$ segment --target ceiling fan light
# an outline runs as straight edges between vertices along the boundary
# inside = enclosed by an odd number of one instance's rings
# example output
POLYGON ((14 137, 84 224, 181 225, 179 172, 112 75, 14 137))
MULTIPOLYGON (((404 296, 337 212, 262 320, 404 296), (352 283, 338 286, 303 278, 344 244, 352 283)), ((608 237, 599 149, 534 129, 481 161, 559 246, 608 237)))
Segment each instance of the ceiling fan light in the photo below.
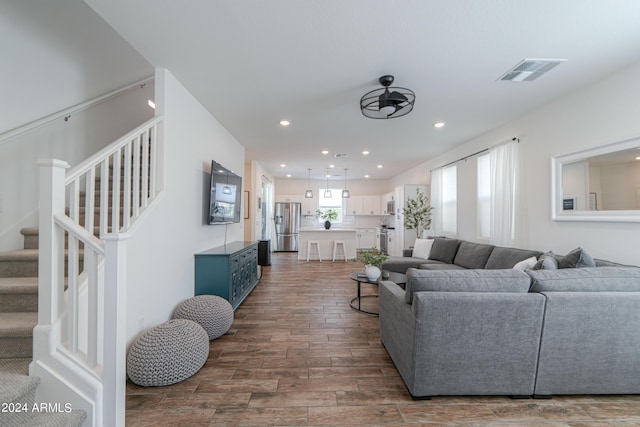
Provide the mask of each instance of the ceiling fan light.
POLYGON ((381 106, 379 110, 382 115, 388 116, 394 113, 396 110, 395 106, 391 105, 384 105, 386 106, 381 106))

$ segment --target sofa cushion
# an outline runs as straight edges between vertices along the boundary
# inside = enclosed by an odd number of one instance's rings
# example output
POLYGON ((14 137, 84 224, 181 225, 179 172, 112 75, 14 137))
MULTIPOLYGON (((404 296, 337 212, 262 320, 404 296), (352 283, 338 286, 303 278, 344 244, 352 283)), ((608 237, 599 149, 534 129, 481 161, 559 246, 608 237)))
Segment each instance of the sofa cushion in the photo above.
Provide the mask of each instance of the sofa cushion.
POLYGON ((574 268, 595 267, 596 265, 594 259, 582 248, 578 247, 570 252, 559 260, 558 267, 562 269, 567 268, 574 268))
POLYGON ((556 270, 558 267, 558 258, 551 250, 541 255, 536 263, 532 269, 535 270, 556 270))
POLYGON ((418 258, 423 258, 426 260, 429 256, 430 251, 434 241, 434 239, 416 239, 414 245, 412 256, 418 258))
POLYGON ((512 269, 517 263, 533 256, 537 257, 543 253, 539 251, 495 246, 484 267, 486 269, 512 269))
POLYGON ((414 293, 424 291, 447 292, 496 292, 525 293, 529 291, 530 278, 525 272, 518 270, 457 270, 437 271, 409 268, 407 272, 407 276, 405 288, 405 302, 412 303, 414 293))
POLYGON ((584 267, 586 268, 549 270, 530 270, 526 272, 532 279, 530 292, 640 292, 640 268, 634 267, 584 267))
POLYGON ((440 261, 445 263, 452 264, 457 252, 458 248, 460 244, 460 240, 447 238, 442 238, 438 237, 440 238, 435 238, 429 256, 428 260, 433 260, 440 261))
POLYGON ((531 269, 536 265, 537 261, 536 257, 531 257, 526 259, 515 264, 513 268, 514 269, 522 270, 531 269))
POLYGON ((431 270, 467 270, 466 268, 459 266, 455 264, 450 264, 439 262, 433 262, 431 263, 425 263, 420 265, 418 269, 431 270))
POLYGON ((462 267, 470 269, 483 269, 495 246, 486 244, 482 244, 465 241, 462 241, 455 256, 453 263, 462 267))

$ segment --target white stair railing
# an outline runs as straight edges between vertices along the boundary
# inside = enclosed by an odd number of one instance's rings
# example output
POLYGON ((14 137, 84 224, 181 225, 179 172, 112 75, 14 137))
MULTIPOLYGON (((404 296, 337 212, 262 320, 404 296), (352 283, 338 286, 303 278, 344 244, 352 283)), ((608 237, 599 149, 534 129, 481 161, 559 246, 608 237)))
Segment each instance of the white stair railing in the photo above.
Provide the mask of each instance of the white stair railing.
POLYGON ((161 117, 157 116, 91 157, 65 175, 68 163, 57 160, 40 160, 40 247, 38 324, 34 330, 34 363, 53 373, 52 377, 64 378, 67 390, 84 390, 81 400, 88 403, 93 426, 124 426, 126 369, 126 242, 131 231, 159 194, 161 187, 161 117))

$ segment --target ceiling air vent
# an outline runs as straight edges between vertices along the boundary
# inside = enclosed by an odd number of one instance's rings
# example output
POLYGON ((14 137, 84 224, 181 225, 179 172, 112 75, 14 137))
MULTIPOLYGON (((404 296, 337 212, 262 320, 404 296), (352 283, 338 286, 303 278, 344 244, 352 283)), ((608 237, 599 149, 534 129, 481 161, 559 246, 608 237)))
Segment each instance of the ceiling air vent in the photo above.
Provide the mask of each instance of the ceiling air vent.
POLYGON ((561 63, 566 61, 566 59, 524 59, 514 67, 498 78, 498 81, 510 81, 514 82, 531 81, 535 80, 561 63))
POLYGON ((344 158, 348 157, 348 154, 341 153, 337 153, 333 156, 336 158, 344 158))

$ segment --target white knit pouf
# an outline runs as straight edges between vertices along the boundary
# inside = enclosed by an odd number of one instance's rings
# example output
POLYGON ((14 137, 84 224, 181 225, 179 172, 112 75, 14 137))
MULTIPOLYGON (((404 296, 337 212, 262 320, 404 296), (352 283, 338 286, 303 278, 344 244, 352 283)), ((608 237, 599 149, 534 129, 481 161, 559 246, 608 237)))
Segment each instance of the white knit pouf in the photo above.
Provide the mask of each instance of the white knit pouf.
POLYGON ((186 319, 194 321, 201 325, 207 332, 210 340, 213 340, 225 334, 230 328, 233 322, 234 314, 231 304, 226 300, 218 296, 210 295, 200 295, 188 299, 179 304, 173 315, 173 319, 186 319))
POLYGON ((195 374, 206 362, 209 352, 209 342, 207 333, 198 323, 184 319, 174 319, 161 324, 141 334, 132 344, 127 355, 127 372, 132 382, 141 386, 164 386, 174 384, 184 380, 195 374))

